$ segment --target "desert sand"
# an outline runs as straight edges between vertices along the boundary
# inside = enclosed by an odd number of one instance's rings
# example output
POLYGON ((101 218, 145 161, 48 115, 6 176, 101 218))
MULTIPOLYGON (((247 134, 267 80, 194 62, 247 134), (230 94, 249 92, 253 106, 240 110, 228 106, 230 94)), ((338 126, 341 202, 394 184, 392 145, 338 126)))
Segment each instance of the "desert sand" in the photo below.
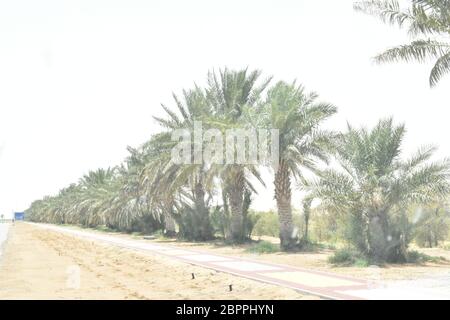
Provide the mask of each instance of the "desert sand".
POLYGON ((0 299, 316 299, 316 297, 291 290, 201 268, 159 256, 155 256, 97 243, 52 231, 43 230, 28 224, 17 223, 11 229, 0 263, 0 299), (229 284, 233 284, 233 291, 229 291, 229 284), (192 273, 196 275, 192 280, 192 273))

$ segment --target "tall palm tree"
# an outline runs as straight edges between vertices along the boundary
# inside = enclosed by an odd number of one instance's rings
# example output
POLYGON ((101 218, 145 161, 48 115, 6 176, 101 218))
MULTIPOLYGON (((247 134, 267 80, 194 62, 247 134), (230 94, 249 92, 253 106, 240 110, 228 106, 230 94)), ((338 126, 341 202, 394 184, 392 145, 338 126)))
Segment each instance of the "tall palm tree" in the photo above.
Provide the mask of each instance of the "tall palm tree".
MULTIPOLYGON (((205 162, 197 163, 193 160, 199 155, 193 153, 203 151, 203 140, 200 146, 191 145, 191 163, 187 164, 178 164, 170 160, 171 150, 167 147, 163 153, 160 149, 157 157, 158 161, 164 158, 164 164, 160 163, 164 169, 162 173, 171 178, 167 180, 167 186, 171 193, 176 193, 182 188, 188 187, 192 192, 193 210, 189 210, 189 219, 195 220, 189 223, 192 227, 191 234, 186 236, 190 237, 196 240, 208 240, 213 238, 213 234, 209 214, 209 210, 206 200, 206 193, 209 191, 206 179, 207 174, 205 162)), ((163 106, 167 118, 155 117, 153 118, 170 133, 176 130, 187 129, 192 132, 195 126, 195 122, 201 122, 204 117, 211 114, 211 109, 208 105, 204 91, 200 88, 196 86, 193 90, 184 90, 183 95, 181 99, 174 94, 173 96, 176 103, 176 110, 163 106)))
POLYGON ((323 205, 329 209, 351 217, 355 223, 353 242, 358 249, 372 259, 379 262, 390 261, 404 261, 406 257, 406 250, 409 239, 408 235, 396 221, 402 221, 405 211, 412 203, 430 203, 447 196, 450 191, 449 179, 450 173, 450 162, 446 160, 439 162, 428 162, 436 149, 432 147, 422 148, 412 157, 405 161, 400 159, 401 147, 405 132, 404 125, 395 126, 392 119, 380 120, 376 127, 370 131, 364 128, 360 129, 355 129, 349 126, 347 133, 343 134, 337 148, 337 157, 340 167, 335 169, 328 169, 321 174, 321 179, 313 184, 311 188, 315 196, 322 200, 323 205))
POLYGON ((444 75, 450 72, 450 43, 448 40, 450 33, 450 0, 411 0, 411 5, 407 8, 403 8, 397 0, 372 0, 368 1, 355 2, 354 7, 357 11, 361 11, 380 18, 383 22, 391 24, 396 24, 402 27, 406 26, 410 35, 415 39, 410 43, 389 49, 383 53, 376 56, 375 60, 380 63, 389 62, 404 61, 408 62, 412 60, 423 62, 434 58, 435 63, 430 73, 429 80, 430 86, 435 86, 444 75))
POLYGON ((145 165, 145 156, 143 152, 142 147, 138 148, 134 148, 128 147, 129 154, 125 161, 117 170, 117 184, 118 188, 112 194, 109 200, 109 203, 105 211, 105 222, 108 227, 126 231, 131 231, 137 221, 144 219, 150 220, 154 226, 160 218, 155 212, 150 210, 150 201, 148 196, 143 190, 141 183, 141 173, 145 165))
POLYGON ((143 151, 145 158, 145 163, 141 173, 140 181, 142 191, 148 198, 150 209, 155 215, 159 216, 165 226, 165 234, 173 237, 176 233, 176 227, 174 219, 174 215, 175 195, 176 191, 171 184, 173 178, 172 174, 168 173, 167 168, 171 163, 171 154, 170 150, 174 147, 175 143, 171 139, 170 132, 162 132, 151 137, 149 141, 144 144, 143 151))
POLYGON ((304 88, 293 83, 278 82, 274 87, 269 90, 266 102, 257 111, 258 115, 266 128, 279 130, 278 164, 275 171, 274 187, 280 225, 280 233, 281 249, 286 250, 293 250, 297 244, 297 237, 292 220, 291 187, 292 179, 304 181, 302 169, 306 168, 315 171, 317 160, 327 161, 327 150, 331 148, 332 134, 328 132, 320 130, 320 125, 338 110, 331 104, 316 102, 318 96, 314 93, 307 93, 304 88))
MULTIPOLYGON (((223 69, 219 73, 213 72, 208 73, 208 86, 206 91, 208 102, 213 110, 212 114, 211 121, 217 125, 227 128, 243 123, 241 116, 246 108, 253 108, 257 106, 261 99, 261 95, 267 87, 272 78, 268 78, 260 83, 257 83, 261 75, 261 71, 254 71, 250 72, 246 69, 237 71, 233 71, 228 69, 223 69)), ((244 197, 245 191, 253 189, 250 182, 250 177, 254 176, 261 182, 263 182, 254 165, 234 164, 226 164, 222 166, 216 166, 218 174, 222 181, 223 185, 222 189, 224 202, 228 202, 231 213, 230 230, 229 239, 234 242, 241 242, 245 240, 244 211, 243 213, 244 197)))

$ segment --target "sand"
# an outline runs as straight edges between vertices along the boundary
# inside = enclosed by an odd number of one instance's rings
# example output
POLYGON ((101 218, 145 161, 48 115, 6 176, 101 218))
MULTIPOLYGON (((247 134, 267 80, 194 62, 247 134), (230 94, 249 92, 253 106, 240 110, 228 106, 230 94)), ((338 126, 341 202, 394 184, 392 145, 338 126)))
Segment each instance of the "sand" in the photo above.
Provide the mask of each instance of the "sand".
POLYGON ((7 238, 10 225, 9 223, 4 223, 0 222, 0 260, 3 250, 3 245, 7 238))
POLYGON ((0 299, 318 299, 316 297, 291 290, 193 266, 167 258, 123 249, 82 239, 56 232, 41 229, 27 224, 18 223, 10 229, 10 234, 5 246, 3 255, 0 261, 0 299), (233 292, 229 291, 229 284, 233 284, 233 292), (192 280, 192 273, 196 275, 192 280))
MULTIPOLYGON (((247 252, 247 249, 253 244, 233 245, 235 246, 226 245, 220 240, 208 242, 190 242, 180 241, 173 239, 167 239, 143 240, 143 236, 132 235, 114 232, 108 234, 127 239, 140 240, 149 243, 162 244, 166 243, 182 248, 186 248, 203 251, 207 253, 240 257, 260 261, 287 265, 340 274, 367 280, 415 280, 433 277, 448 276, 450 273, 450 250, 441 248, 421 248, 411 245, 410 249, 419 251, 433 257, 442 257, 446 259, 438 262, 428 262, 419 264, 415 263, 407 264, 387 264, 381 267, 374 266, 366 267, 338 267, 333 265, 328 262, 328 258, 334 253, 334 250, 326 249, 322 249, 312 252, 306 252, 288 253, 280 252, 260 254, 247 252)), ((85 229, 74 226, 65 226, 71 229, 85 230, 96 233, 105 234, 105 232, 92 229, 85 229)), ((259 237, 263 240, 275 243, 279 242, 278 238, 266 237, 259 237)))

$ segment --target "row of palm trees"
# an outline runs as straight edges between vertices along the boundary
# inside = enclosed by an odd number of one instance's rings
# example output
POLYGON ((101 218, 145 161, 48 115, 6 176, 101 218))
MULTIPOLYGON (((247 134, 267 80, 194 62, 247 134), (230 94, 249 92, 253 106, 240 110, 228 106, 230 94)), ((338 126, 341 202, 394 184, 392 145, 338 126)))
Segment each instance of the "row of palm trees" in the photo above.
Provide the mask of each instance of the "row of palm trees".
MULTIPOLYGON (((261 72, 245 70, 234 71, 226 69, 221 71, 208 73, 206 86, 183 91, 181 96, 174 95, 174 108, 162 106, 165 116, 155 118, 163 130, 137 149, 129 148, 129 155, 119 167, 91 172, 78 182, 60 191, 59 195, 35 201, 27 211, 29 218, 34 221, 79 224, 90 226, 106 225, 111 228, 129 231, 143 223, 150 229, 163 228, 168 235, 178 234, 190 240, 206 240, 214 238, 215 233, 211 219, 212 212, 219 213, 225 225, 225 236, 230 242, 239 243, 247 239, 247 214, 256 183, 266 185, 260 171, 265 165, 272 171, 280 228, 280 241, 282 250, 296 250, 306 241, 298 236, 292 218, 292 201, 293 183, 307 194, 303 204, 306 212, 315 199, 328 210, 355 217, 361 221, 360 239, 354 243, 363 252, 380 260, 395 259, 403 255, 407 242, 401 231, 390 228, 395 215, 414 202, 426 202, 447 196, 450 189, 448 182, 449 162, 427 163, 435 149, 422 149, 408 161, 400 160, 400 149, 405 127, 394 125, 391 119, 381 121, 373 130, 348 128, 347 133, 336 133, 322 129, 323 123, 338 111, 332 104, 317 101, 317 94, 307 92, 302 85, 280 81, 270 86, 272 78, 261 79, 261 72), (279 140, 277 165, 229 163, 221 164, 205 161, 182 164, 175 163, 172 158, 172 151, 177 142, 172 140, 172 134, 179 129, 193 129, 196 121, 201 121, 205 129, 214 128, 222 132, 231 128, 253 128, 278 129, 279 140), (330 160, 337 160, 337 165, 328 166, 330 160)), ((192 160, 208 141, 192 143, 192 160)))

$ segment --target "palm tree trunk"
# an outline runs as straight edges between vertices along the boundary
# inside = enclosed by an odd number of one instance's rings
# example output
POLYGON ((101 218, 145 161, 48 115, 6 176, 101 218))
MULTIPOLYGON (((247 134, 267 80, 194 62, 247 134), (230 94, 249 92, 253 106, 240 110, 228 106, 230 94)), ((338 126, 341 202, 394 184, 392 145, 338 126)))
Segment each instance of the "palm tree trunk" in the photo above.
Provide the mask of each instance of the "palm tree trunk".
POLYGON ((175 236, 176 234, 176 223, 174 218, 172 214, 173 212, 174 203, 172 198, 170 196, 165 202, 165 206, 163 206, 163 214, 165 231, 165 235, 171 237, 175 236))
POLYGON ((165 235, 169 237, 172 237, 176 235, 176 225, 175 221, 171 215, 166 211, 164 211, 164 221, 165 231, 165 235))
POLYGON ((242 207, 243 201, 242 196, 242 192, 239 191, 238 188, 231 188, 230 193, 230 205, 231 213, 230 232, 230 236, 232 241, 238 243, 242 242, 244 234, 243 227, 243 212, 242 207))
POLYGON ((382 262, 386 261, 387 254, 386 249, 387 251, 387 236, 386 232, 387 227, 386 222, 382 214, 374 214, 370 217, 369 226, 369 253, 372 259, 373 259, 377 262, 382 262))
POLYGON ((404 246, 404 239, 401 238, 401 234, 394 232, 393 234, 390 230, 387 216, 385 212, 378 212, 370 215, 369 228, 369 256, 376 262, 406 262, 406 246, 404 246))
POLYGON ((244 240, 244 226, 243 207, 244 183, 244 174, 241 170, 236 172, 232 180, 232 185, 229 186, 229 196, 231 213, 230 232, 230 236, 232 241, 236 243, 242 243, 244 240))
POLYGON ((306 197, 303 201, 303 205, 304 225, 304 233, 301 240, 302 244, 306 244, 309 243, 309 225, 311 210, 311 206, 313 199, 309 197, 306 197))
POLYGON ((222 189, 222 193, 223 211, 222 224, 221 222, 222 232, 224 238, 228 239, 231 237, 230 232, 230 220, 229 199, 229 195, 227 191, 228 190, 222 189))
POLYGON ((275 175, 275 179, 274 183, 275 187, 275 200, 276 198, 280 227, 280 245, 282 250, 287 251, 294 249, 297 242, 297 237, 294 231, 292 216, 291 198, 290 175, 287 165, 282 161, 280 161, 278 169, 275 175))
POLYGON ((205 200, 205 193, 203 185, 201 182, 197 182, 195 186, 195 205, 197 210, 196 215, 197 213, 198 222, 197 220, 198 226, 197 224, 198 229, 197 240, 201 240, 203 241, 212 239, 213 237, 212 227, 210 222, 209 211, 206 205, 205 200))

